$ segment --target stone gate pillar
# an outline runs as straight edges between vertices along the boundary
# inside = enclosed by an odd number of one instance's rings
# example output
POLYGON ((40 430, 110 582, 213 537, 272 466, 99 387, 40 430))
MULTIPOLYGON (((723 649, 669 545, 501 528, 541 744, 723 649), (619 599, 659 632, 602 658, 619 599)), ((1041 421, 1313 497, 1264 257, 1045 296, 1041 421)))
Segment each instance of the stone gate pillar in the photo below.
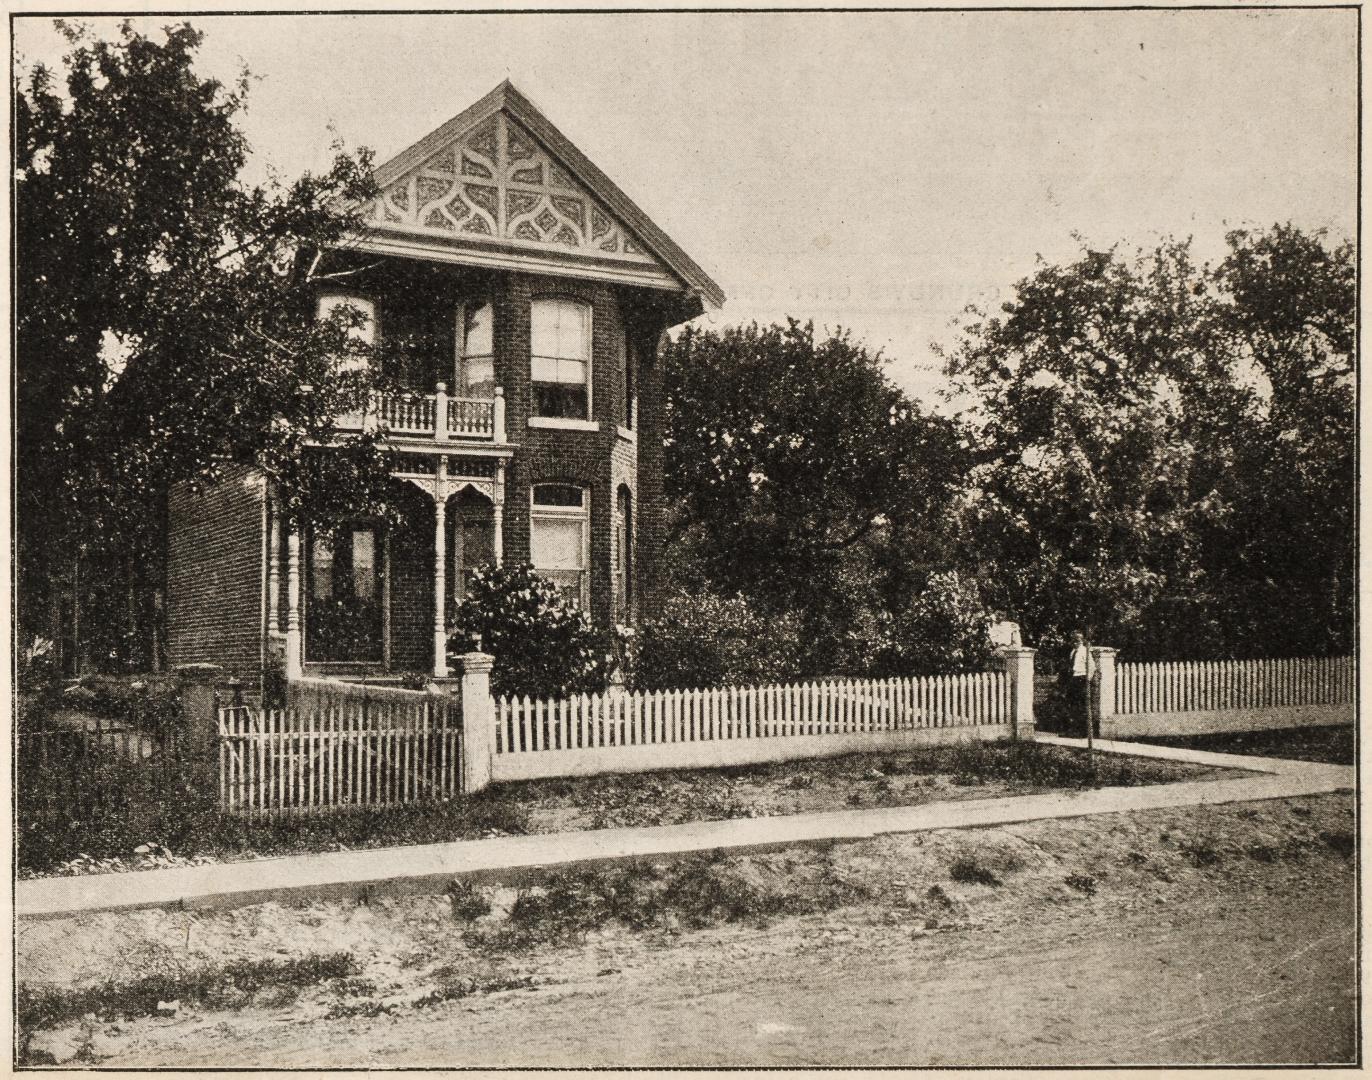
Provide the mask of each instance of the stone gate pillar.
POLYGON ((998 650, 1007 676, 1012 734, 1015 739, 1033 739, 1035 730, 1034 711, 1034 665, 1035 649, 1019 646, 1007 646, 998 650))

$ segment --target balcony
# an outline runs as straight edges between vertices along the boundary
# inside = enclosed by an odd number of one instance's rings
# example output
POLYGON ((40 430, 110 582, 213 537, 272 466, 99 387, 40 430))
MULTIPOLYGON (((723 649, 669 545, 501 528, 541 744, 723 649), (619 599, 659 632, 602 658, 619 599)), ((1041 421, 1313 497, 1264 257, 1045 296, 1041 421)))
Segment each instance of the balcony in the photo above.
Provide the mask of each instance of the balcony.
POLYGON ((502 388, 496 386, 493 399, 473 399, 448 396, 444 383, 438 383, 435 394, 402 393, 373 395, 371 408, 365 413, 352 413, 341 416, 335 423, 339 430, 349 431, 379 429, 390 435, 406 439, 432 439, 435 443, 458 442, 481 442, 500 445, 505 443, 505 402, 502 388))

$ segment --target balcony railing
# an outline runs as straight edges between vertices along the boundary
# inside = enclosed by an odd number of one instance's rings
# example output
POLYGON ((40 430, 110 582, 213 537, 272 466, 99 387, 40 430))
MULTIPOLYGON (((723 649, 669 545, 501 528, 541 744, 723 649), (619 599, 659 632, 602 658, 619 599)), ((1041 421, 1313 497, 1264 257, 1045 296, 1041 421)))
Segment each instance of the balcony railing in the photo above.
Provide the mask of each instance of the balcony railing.
POLYGON ((376 394, 367 413, 349 413, 339 418, 336 426, 341 430, 362 430, 374 425, 393 435, 433 439, 437 442, 460 440, 486 441, 502 445, 505 441, 505 402, 502 388, 496 386, 494 399, 473 399, 448 396, 444 383, 438 383, 436 394, 376 394))

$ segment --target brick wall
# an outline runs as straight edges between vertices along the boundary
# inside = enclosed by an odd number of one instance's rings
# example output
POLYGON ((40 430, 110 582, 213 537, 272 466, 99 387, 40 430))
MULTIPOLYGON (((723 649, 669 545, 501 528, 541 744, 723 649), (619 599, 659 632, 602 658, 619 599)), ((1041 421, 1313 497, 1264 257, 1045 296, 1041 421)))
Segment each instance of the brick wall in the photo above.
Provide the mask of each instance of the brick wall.
POLYGON ((170 664, 212 662, 245 672, 258 670, 261 661, 263 596, 263 487, 260 475, 246 466, 229 466, 219 482, 198 493, 185 483, 176 485, 169 494, 166 593, 168 660, 170 664))
POLYGON ((407 500, 407 528, 393 530, 390 535, 391 665, 392 670, 432 671, 433 662, 433 611, 434 515, 432 500, 415 491, 415 498, 407 500))
MULTIPOLYGON (((641 538, 635 561, 640 612, 650 610, 653 560, 660 544, 661 483, 656 484, 656 500, 650 503, 640 493, 644 432, 633 442, 618 435, 617 428, 627 422, 627 407, 620 355, 627 346, 626 333, 634 336, 640 363, 651 356, 663 319, 656 305, 642 302, 639 291, 565 279, 513 273, 497 288, 495 300, 496 376, 506 390, 508 438, 520 446, 508 468, 504 526, 504 559, 509 564, 529 561, 530 488, 535 484, 560 481, 590 488, 591 615, 599 623, 611 620, 615 492, 620 483, 626 483, 635 497, 635 531, 641 538), (601 423, 599 431, 572 431, 528 427, 532 406, 529 304, 542 296, 584 300, 592 305, 592 418, 601 423)), ((639 373, 639 417, 654 417, 658 443, 661 438, 661 403, 651 398, 660 392, 660 383, 639 373)), ((651 457, 661 469, 661 446, 651 457)))

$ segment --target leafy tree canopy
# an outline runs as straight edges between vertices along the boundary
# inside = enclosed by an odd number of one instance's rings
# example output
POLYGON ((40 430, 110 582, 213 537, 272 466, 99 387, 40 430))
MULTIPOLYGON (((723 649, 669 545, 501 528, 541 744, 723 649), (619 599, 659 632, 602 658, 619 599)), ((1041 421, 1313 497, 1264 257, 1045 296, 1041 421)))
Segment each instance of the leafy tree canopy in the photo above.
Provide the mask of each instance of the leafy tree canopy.
POLYGON ((1228 256, 1216 266, 1195 264, 1188 242, 1168 241, 1151 252, 1087 251, 1067 266, 1042 265, 995 314, 970 309, 957 344, 945 356, 952 393, 971 403, 964 414, 977 457, 962 518, 966 551, 995 602, 1009 606, 1042 644, 1062 645, 1077 626, 1110 643, 1155 655, 1208 656, 1348 648, 1352 547, 1352 251, 1285 225, 1267 231, 1230 233, 1228 256), (1308 605, 1296 621, 1274 614, 1297 596, 1308 605))
POLYGON ((41 65, 24 74, 16 87, 17 513, 22 551, 34 566, 70 557, 76 549, 127 544, 156 533, 157 499, 176 480, 211 481, 225 460, 251 461, 293 495, 286 511, 296 517, 317 506, 369 505, 387 473, 382 452, 371 437, 348 438, 327 463, 310 454, 309 444, 330 436, 333 418, 360 405, 371 387, 366 347, 353 332, 361 313, 344 309, 328 321, 314 323, 312 301, 318 282, 342 271, 332 254, 361 223, 356 209, 372 192, 369 155, 338 152, 330 170, 285 184, 246 185, 239 179, 249 148, 235 123, 245 104, 247 71, 230 87, 197 75, 193 64, 202 36, 188 25, 170 26, 157 41, 125 25, 117 41, 92 40, 80 27, 63 27, 71 44, 62 83, 41 65))
POLYGON ((732 328, 717 332, 688 329, 664 352, 667 405, 666 485, 676 513, 671 547, 688 569, 682 584, 694 591, 708 589, 723 597, 743 595, 762 612, 799 612, 810 653, 809 670, 818 673, 868 666, 880 645, 879 614, 896 577, 914 575, 937 561, 941 524, 960 486, 965 457, 953 424, 921 410, 885 377, 880 358, 840 331, 818 339, 812 325, 792 320, 785 326, 732 328))

